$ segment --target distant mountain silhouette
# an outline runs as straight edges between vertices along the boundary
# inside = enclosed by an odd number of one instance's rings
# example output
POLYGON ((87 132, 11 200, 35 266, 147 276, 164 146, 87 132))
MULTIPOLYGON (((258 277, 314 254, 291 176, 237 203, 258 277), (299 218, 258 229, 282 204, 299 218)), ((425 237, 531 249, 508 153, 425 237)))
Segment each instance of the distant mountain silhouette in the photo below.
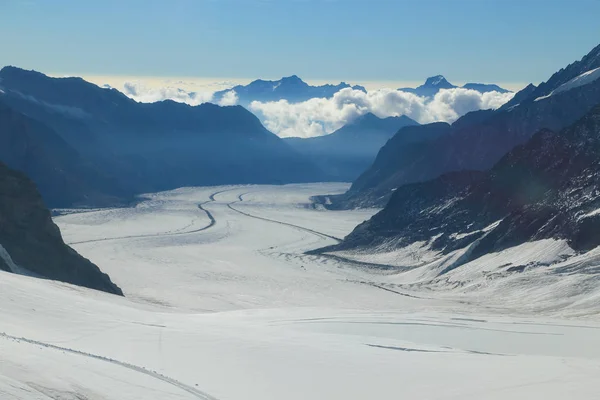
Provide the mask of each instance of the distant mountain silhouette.
POLYGON ((330 98, 339 91, 345 88, 350 88, 366 92, 365 88, 361 86, 352 86, 344 82, 337 85, 333 85, 329 84, 320 86, 311 86, 295 75, 275 81, 261 80, 256 80, 247 85, 238 85, 230 89, 216 92, 213 97, 213 101, 220 102, 225 94, 234 90, 238 98, 239 104, 246 106, 253 101, 269 102, 273 101, 286 100, 291 103, 302 102, 314 98, 330 98))
MULTIPOLYGON (((525 142, 538 130, 545 128, 557 131, 575 122, 600 102, 600 78, 579 86, 569 86, 567 91, 564 85, 583 74, 600 67, 600 45, 581 60, 559 71, 537 88, 530 86, 518 93, 519 103, 505 109, 472 112, 458 119, 451 127, 449 133, 423 146, 414 146, 411 150, 395 148, 395 140, 391 140, 382 148, 372 166, 354 182, 350 190, 344 195, 330 198, 336 208, 351 208, 361 206, 385 206, 393 191, 405 184, 429 180, 451 171, 488 169, 512 148, 525 142), (407 152, 411 155, 399 157, 407 152)), ((409 128, 426 133, 435 128, 432 124, 409 128)), ((404 134, 402 129, 397 135, 404 134)))
POLYGON ((63 242, 59 229, 53 222, 49 211, 45 206, 35 186, 23 173, 12 170, 0 162, 0 270, 52 279, 120 295, 122 291, 112 282, 108 276, 100 271, 97 266, 81 256, 63 242))
POLYGON ((352 181, 362 173, 373 161, 379 150, 400 128, 419 124, 406 116, 379 118, 372 113, 368 113, 330 134, 318 137, 306 138, 288 138, 284 139, 288 144, 300 153, 306 155, 328 175, 328 180, 339 181, 352 181))
POLYGON ((431 77, 427 78, 425 83, 421 85, 416 88, 400 88, 399 90, 415 94, 419 96, 428 97, 434 96, 439 90, 444 89, 450 89, 458 87, 450 83, 441 75, 431 77))
MULTIPOLYGON (((403 88, 397 89, 402 91, 411 93, 423 97, 433 97, 442 89, 449 89, 458 88, 458 86, 454 85, 447 81, 445 77, 441 75, 437 75, 428 78, 424 84, 415 88, 403 88)), ((462 88, 474 90, 483 93, 494 91, 505 93, 510 92, 507 90, 502 88, 494 84, 470 83, 466 83, 462 88)))
MULTIPOLYGON (((0 100, 13 109, 48 127, 79 155, 71 158, 83 160, 109 179, 100 185, 94 179, 84 180, 92 189, 109 194, 121 194, 121 188, 126 188, 125 197, 137 193, 165 190, 183 186, 230 184, 307 182, 323 179, 323 175, 319 169, 293 150, 279 138, 264 128, 256 117, 241 106, 223 107, 207 103, 195 107, 171 101, 152 103, 138 103, 113 89, 100 88, 79 78, 51 78, 37 72, 5 66, 0 72, 0 100), (115 184, 108 188, 101 186, 112 180, 115 184)), ((73 204, 79 195, 85 197, 83 189, 80 194, 48 199, 51 206, 64 206, 73 204)), ((54 184, 52 180, 34 178, 41 187, 54 184)), ((78 164, 72 163, 62 167, 66 170, 78 169, 78 164)))
MULTIPOLYGON (((256 80, 247 85, 238 85, 228 89, 216 92, 213 97, 213 102, 218 103, 230 92, 234 91, 238 98, 238 104, 248 106, 252 101, 269 102, 285 100, 291 103, 303 102, 313 98, 330 98, 339 91, 346 88, 368 92, 363 86, 357 85, 352 86, 344 82, 336 85, 328 84, 320 86, 311 86, 295 75, 274 81, 264 80, 256 80)), ((459 87, 449 83, 441 74, 427 79, 424 84, 416 88, 404 88, 398 89, 403 91, 426 97, 433 97, 440 89, 450 89, 459 87)), ((475 90, 483 93, 493 91, 503 93, 510 92, 494 84, 466 83, 463 88, 475 90)))
POLYGON ((495 84, 472 83, 467 83, 462 86, 463 87, 461 88, 474 90, 483 93, 495 91, 501 93, 506 93, 510 92, 510 91, 499 86, 495 84))

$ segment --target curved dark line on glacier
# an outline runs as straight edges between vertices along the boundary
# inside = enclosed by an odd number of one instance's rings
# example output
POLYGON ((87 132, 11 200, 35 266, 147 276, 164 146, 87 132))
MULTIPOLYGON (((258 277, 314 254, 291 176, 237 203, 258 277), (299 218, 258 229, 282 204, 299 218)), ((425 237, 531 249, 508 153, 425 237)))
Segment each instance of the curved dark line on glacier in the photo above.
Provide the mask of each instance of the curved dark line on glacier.
POLYGON ((248 193, 243 193, 238 196, 238 200, 227 204, 227 207, 236 212, 246 216, 252 218, 291 227, 297 229, 304 231, 323 237, 327 238, 332 239, 338 242, 338 243, 342 241, 340 238, 320 232, 307 228, 289 223, 267 218, 258 216, 244 212, 231 206, 236 203, 243 202, 243 196, 251 192, 246 192, 248 193))
POLYGON ((96 239, 68 243, 68 245, 72 245, 108 241, 141 238, 164 237, 185 235, 197 233, 207 230, 215 226, 217 222, 212 213, 205 208, 204 205, 216 201, 215 197, 216 195, 235 189, 228 189, 215 192, 210 195, 209 200, 196 205, 200 210, 204 212, 209 219, 209 224, 201 228, 189 231, 181 232, 167 232, 151 234, 137 235, 132 235, 120 237, 96 239))

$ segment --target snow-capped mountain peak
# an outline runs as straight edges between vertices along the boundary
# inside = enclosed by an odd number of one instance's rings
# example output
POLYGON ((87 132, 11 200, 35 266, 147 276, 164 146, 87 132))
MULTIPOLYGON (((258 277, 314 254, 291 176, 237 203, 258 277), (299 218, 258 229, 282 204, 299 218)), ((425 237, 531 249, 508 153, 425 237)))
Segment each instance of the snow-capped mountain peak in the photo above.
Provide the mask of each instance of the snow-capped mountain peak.
POLYGON ((443 75, 438 75, 431 77, 427 78, 426 82, 425 82, 424 86, 440 86, 445 87, 449 85, 452 86, 446 79, 443 75))

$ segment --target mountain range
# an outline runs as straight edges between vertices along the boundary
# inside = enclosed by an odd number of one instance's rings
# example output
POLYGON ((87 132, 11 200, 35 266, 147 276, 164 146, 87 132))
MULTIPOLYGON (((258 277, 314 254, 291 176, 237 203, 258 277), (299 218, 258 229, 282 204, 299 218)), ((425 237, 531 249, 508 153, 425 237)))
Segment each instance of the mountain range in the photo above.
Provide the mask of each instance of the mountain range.
MULTIPOLYGON (((293 75, 276 81, 258 79, 247 85, 238 85, 231 88, 214 93, 213 102, 220 103, 228 93, 235 92, 239 105, 248 106, 252 101, 267 102, 285 100, 291 103, 298 103, 314 98, 330 98, 339 91, 346 88, 367 92, 364 86, 353 85, 343 82, 336 85, 328 84, 317 86, 310 85, 297 76, 293 75)), ((424 84, 416 88, 403 88, 399 90, 425 97, 433 97, 440 89, 450 89, 460 87, 449 83, 441 74, 433 77, 428 78, 424 84)), ((482 93, 494 91, 501 93, 506 93, 510 91, 493 84, 473 83, 466 83, 462 88, 475 90, 482 93)))
MULTIPOLYGON (((598 190, 600 183, 600 104, 574 124, 558 132, 542 129, 523 145, 517 146, 486 172, 470 171, 451 172, 429 181, 401 186, 394 193, 385 208, 368 221, 358 226, 342 243, 326 250, 372 251, 379 248, 387 251, 414 246, 416 242, 437 254, 431 261, 446 259, 438 268, 438 278, 482 256, 534 241, 549 239, 566 242, 577 254, 585 253, 600 245, 600 196, 598 190)), ((527 269, 545 266, 541 260, 523 264, 509 263, 499 267, 504 272, 522 272, 527 269)), ((591 264, 579 263, 571 267, 564 267, 559 273, 568 274, 572 268, 592 273, 598 269, 591 264)))
MULTIPOLYGON (((517 95, 517 101, 501 110, 472 112, 446 128, 448 134, 419 149, 413 148, 417 155, 394 145, 394 140, 406 129, 429 131, 441 128, 434 124, 401 129, 381 150, 372 168, 354 183, 380 182, 349 201, 363 200, 353 204, 385 204, 382 210, 360 225, 340 243, 317 251, 345 255, 382 255, 413 275, 413 285, 464 287, 535 269, 556 265, 550 273, 564 277, 572 273, 598 274, 595 250, 600 244, 600 85, 600 45, 582 59, 559 71, 538 87, 530 85, 517 95), (444 154, 471 162, 466 152, 456 155, 447 138, 458 139, 463 146, 473 143, 467 150, 480 156, 490 154, 489 147, 515 144, 488 168, 456 168, 428 179, 414 179, 408 183, 407 171, 414 172, 413 165, 423 167, 422 156, 432 162, 444 154), (486 133, 485 140, 475 140, 477 133, 486 133), (440 143, 446 144, 446 153, 440 152, 440 143), (532 135, 526 135, 528 129, 536 129, 532 135), (507 143, 499 139, 510 138, 507 143)), ((329 203, 332 197, 316 197, 317 202, 329 203)))
MULTIPOLYGON (((432 77, 427 78, 424 84, 414 88, 400 88, 398 90, 415 94, 415 95, 423 97, 432 97, 443 89, 452 89, 460 87, 449 83, 443 75, 437 75, 432 77)), ((471 83, 467 83, 459 88, 461 88, 473 90, 483 93, 495 91, 501 93, 511 92, 495 84, 471 83)))
MULTIPOLYGON (((328 208, 384 207, 377 215, 360 225, 338 245, 322 251, 365 251, 392 250, 422 244, 445 260, 440 275, 487 254, 541 239, 564 240, 575 252, 585 252, 600 245, 600 197, 597 192, 600 172, 600 45, 582 59, 562 69, 538 86, 528 85, 500 109, 469 112, 451 125, 443 122, 421 125, 406 116, 383 118, 368 113, 331 134, 316 138, 283 140, 267 130, 254 115, 241 106, 223 107, 207 103, 195 107, 171 101, 139 103, 113 89, 98 87, 79 78, 51 78, 40 73, 7 66, 0 71, 0 189, 0 269, 63 281, 117 294, 123 294, 111 279, 65 244, 46 207, 125 205, 135 200, 136 195, 187 186, 235 184, 272 184, 334 180, 355 180, 344 195, 314 197, 328 208)), ((294 76, 276 82, 256 81, 240 90, 240 100, 263 96, 264 102, 284 98, 289 101, 331 96, 347 84, 312 87, 294 76)), ((421 96, 431 96, 441 89, 456 87, 438 75, 412 91, 421 96)), ((491 85, 469 84, 462 87, 483 91, 502 89, 491 85)), ((518 272, 538 265, 511 265, 506 267, 518 272)))
POLYGON ((283 100, 293 103, 302 102, 314 98, 331 98, 336 93, 345 88, 349 88, 366 92, 365 88, 357 85, 352 86, 344 82, 336 85, 328 84, 320 86, 311 86, 295 75, 293 75, 276 81, 262 80, 256 80, 247 85, 238 85, 226 90, 216 92, 213 96, 213 101, 217 103, 223 100, 223 96, 232 91, 237 95, 239 105, 248 106, 252 101, 269 102, 283 100))
MULTIPOLYGON (((357 178, 364 170, 370 166, 381 147, 402 127, 419 125, 417 122, 405 116, 380 118, 371 113, 367 113, 330 134, 318 137, 304 138, 293 137, 284 139, 289 145, 301 154, 306 155, 311 161, 325 172, 329 181, 351 181, 357 178)), ((413 138, 418 141, 421 138, 413 138)))
MULTIPOLYGON (((330 207, 345 208, 385 205, 396 188, 408 183, 420 182, 435 178, 447 172, 465 170, 485 170, 491 167, 505 154, 516 146, 525 143, 534 133, 543 128, 557 131, 575 122, 600 102, 600 80, 588 80, 582 85, 574 85, 572 81, 600 67, 600 45, 582 59, 557 72, 545 83, 536 88, 532 84, 515 95, 517 102, 497 110, 486 110, 471 112, 460 118, 450 126, 448 134, 430 142, 426 146, 396 147, 392 139, 381 149, 372 166, 355 181, 349 191, 345 195, 326 197, 333 203, 330 207)), ((416 127, 423 135, 438 128, 434 123, 416 127)), ((397 135, 403 134, 401 129, 397 135)))
POLYGON ((78 78, 51 78, 37 72, 6 66, 0 72, 0 99, 6 130, 0 131, 0 139, 7 144, 2 151, 9 166, 27 170, 39 187, 48 205, 56 208, 75 204, 106 205, 114 201, 127 202, 136 194, 170 189, 183 186, 256 183, 284 183, 322 180, 324 174, 316 166, 293 150, 277 136, 266 130, 255 116, 241 106, 223 107, 208 103, 193 107, 185 104, 168 101, 153 103, 138 103, 114 89, 101 88, 78 78))

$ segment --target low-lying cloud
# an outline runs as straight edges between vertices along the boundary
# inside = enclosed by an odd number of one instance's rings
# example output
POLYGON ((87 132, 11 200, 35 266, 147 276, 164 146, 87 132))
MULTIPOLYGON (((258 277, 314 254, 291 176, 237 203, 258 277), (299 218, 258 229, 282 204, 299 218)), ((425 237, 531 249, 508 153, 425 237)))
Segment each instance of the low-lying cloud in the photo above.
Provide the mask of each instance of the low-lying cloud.
POLYGON ((511 99, 514 94, 493 92, 483 93, 461 88, 442 90, 432 98, 420 97, 411 93, 390 89, 383 89, 366 93, 346 87, 329 99, 316 98, 300 103, 290 103, 285 100, 266 103, 255 101, 250 104, 250 110, 257 113, 267 128, 282 137, 298 136, 303 137, 319 136, 333 132, 360 116, 370 112, 380 117, 385 117, 405 115, 421 123, 427 123, 439 121, 452 122, 468 112, 483 109, 496 109, 511 99))
POLYGON ((191 92, 175 87, 170 86, 158 87, 150 87, 138 82, 124 82, 122 88, 116 88, 129 97, 139 102, 149 103, 166 100, 171 100, 192 105, 198 105, 203 103, 212 101, 213 94, 209 92, 191 92))
MULTIPOLYGON (((496 109, 511 99, 515 94, 492 92, 484 93, 462 88, 440 90, 433 98, 420 97, 414 94, 392 89, 383 89, 367 92, 346 88, 336 93, 332 98, 315 98, 299 103, 291 103, 286 100, 271 102, 253 101, 248 108, 257 115, 268 129, 281 137, 311 137, 324 135, 332 132, 361 116, 370 112, 382 118, 387 117, 405 115, 421 123, 427 123, 439 121, 452 122, 468 112, 483 109, 496 109)), ((171 100, 192 105, 197 105, 207 102, 216 102, 211 91, 188 91, 168 84, 164 86, 149 86, 139 82, 131 81, 124 83, 117 89, 139 102, 151 102, 171 100)), ((238 105, 239 97, 233 89, 224 94, 217 103, 222 106, 238 105)))
POLYGON ((237 104, 239 99, 237 94, 234 90, 230 90, 225 93, 224 93, 222 97, 218 103, 221 106, 232 106, 237 104))

